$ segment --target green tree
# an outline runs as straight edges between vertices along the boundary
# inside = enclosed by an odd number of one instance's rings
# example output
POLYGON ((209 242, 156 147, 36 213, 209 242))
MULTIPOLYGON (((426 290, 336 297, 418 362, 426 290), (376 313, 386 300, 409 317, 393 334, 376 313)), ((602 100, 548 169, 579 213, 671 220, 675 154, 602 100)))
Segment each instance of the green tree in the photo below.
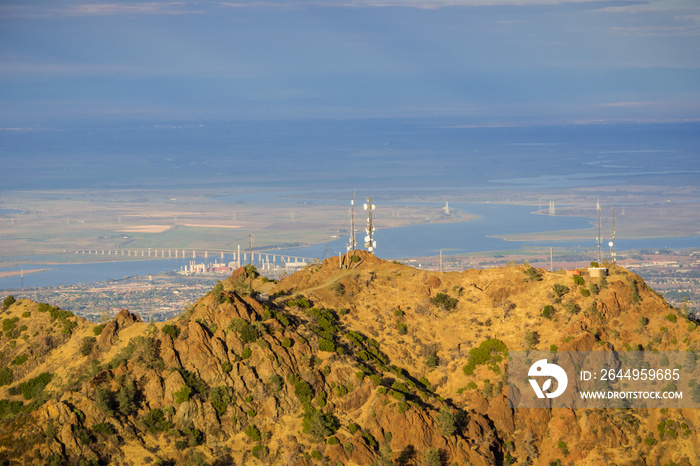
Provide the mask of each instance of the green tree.
POLYGON ((218 386, 213 388, 212 388, 209 394, 209 400, 212 404, 216 410, 219 415, 223 414, 231 401, 231 397, 226 386, 218 386))
POLYGON ((83 338, 80 347, 80 352, 82 356, 87 356, 91 354, 94 346, 96 342, 96 338, 92 336, 88 336, 88 337, 83 338))
POLYGON ((136 413, 137 409, 136 402, 136 395, 137 395, 135 383, 131 378, 126 378, 117 393, 116 398, 116 402, 119 413, 125 416, 128 416, 136 413))
POLYGON ((443 406, 438 413, 436 419, 436 425, 440 433, 444 436, 448 437, 453 435, 456 431, 456 418, 451 409, 445 406, 443 406))
POLYGON ((316 440, 322 440, 329 436, 333 435, 337 431, 340 426, 339 422, 333 415, 316 410, 312 408, 307 410, 302 422, 303 428, 303 432, 312 436, 316 440))
POLYGON ((15 297, 12 295, 8 295, 3 301, 3 307, 6 308, 10 307, 10 306, 16 302, 15 297))

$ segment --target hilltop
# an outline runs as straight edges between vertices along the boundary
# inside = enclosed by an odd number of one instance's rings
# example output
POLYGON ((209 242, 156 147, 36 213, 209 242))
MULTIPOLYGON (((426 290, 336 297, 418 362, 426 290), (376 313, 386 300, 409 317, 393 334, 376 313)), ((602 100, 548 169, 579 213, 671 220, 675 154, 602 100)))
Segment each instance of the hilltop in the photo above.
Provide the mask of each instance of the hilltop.
POLYGON ((697 410, 509 409, 505 368, 507 352, 534 349, 557 351, 637 350, 700 351, 698 328, 629 271, 611 264, 606 278, 573 277, 523 265, 445 273, 427 272, 359 252, 323 261, 274 283, 250 267, 238 269, 174 320, 150 325, 125 309, 106 325, 94 324, 48 304, 7 300, 2 310, 3 334, 0 343, 0 459, 9 464, 276 464, 290 465, 443 464, 697 464, 697 410), (488 354, 488 364, 479 364, 478 354, 488 354))

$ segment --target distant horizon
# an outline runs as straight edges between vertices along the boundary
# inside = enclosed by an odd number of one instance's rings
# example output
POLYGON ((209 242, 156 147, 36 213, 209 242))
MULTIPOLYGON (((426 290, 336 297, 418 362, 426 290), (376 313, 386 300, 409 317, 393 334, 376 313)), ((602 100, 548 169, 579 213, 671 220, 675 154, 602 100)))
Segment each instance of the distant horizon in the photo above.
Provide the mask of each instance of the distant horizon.
POLYGON ((602 0, 598 1, 542 0, 388 0, 309 1, 167 2, 61 0, 24 2, 8 0, 0 9, 0 126, 13 127, 12 122, 51 119, 202 119, 261 120, 361 118, 436 117, 466 118, 478 124, 521 124, 530 122, 665 121, 699 120, 700 109, 700 4, 691 0, 602 0))

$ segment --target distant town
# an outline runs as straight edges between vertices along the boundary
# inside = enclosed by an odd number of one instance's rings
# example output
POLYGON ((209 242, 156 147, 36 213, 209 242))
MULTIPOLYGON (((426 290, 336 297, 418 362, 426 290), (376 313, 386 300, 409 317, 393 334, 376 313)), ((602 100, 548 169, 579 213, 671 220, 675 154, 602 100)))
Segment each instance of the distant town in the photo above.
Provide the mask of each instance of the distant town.
MULTIPOLYGON (((189 305, 207 293, 218 281, 228 277, 237 266, 238 262, 220 263, 215 261, 209 264, 191 264, 176 271, 155 275, 130 277, 89 284, 81 284, 53 287, 6 290, 3 294, 11 294, 18 298, 27 298, 42 302, 47 302, 73 312, 95 322, 110 320, 119 310, 126 308, 138 314, 146 321, 163 321, 177 316, 189 305)), ((663 295, 670 304, 700 318, 700 262, 700 250, 683 249, 678 251, 670 250, 656 250, 630 251, 619 254, 618 263, 641 276, 654 289, 663 295)), ((546 254, 527 256, 446 256, 441 263, 438 257, 417 258, 405 260, 408 265, 427 269, 449 271, 500 266, 515 262, 520 263, 526 260, 534 266, 542 268, 569 269, 586 265, 580 257, 568 255, 550 256, 546 254)), ((258 264, 259 273, 270 278, 281 278, 308 264, 295 261, 280 266, 267 263, 258 264)))

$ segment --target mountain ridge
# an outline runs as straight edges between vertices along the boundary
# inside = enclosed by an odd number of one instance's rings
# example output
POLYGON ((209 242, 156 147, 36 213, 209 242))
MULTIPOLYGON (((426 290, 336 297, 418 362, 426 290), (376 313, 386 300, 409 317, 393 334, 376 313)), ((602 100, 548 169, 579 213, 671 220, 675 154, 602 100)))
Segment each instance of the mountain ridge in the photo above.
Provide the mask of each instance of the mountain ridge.
POLYGON ((513 409, 508 406, 505 367, 508 351, 539 349, 555 351, 628 350, 700 350, 697 326, 667 304, 637 276, 612 264, 606 278, 573 277, 524 265, 446 273, 424 271, 359 252, 319 262, 276 283, 260 276, 253 267, 239 268, 174 320, 148 325, 125 309, 104 326, 97 326, 50 305, 21 300, 4 307, 0 365, 0 420, 7 427, 0 436, 0 458, 7 464, 418 464, 611 464, 695 464, 698 417, 693 410, 575 410, 513 409), (661 421, 672 426, 675 438, 656 428, 661 421), (475 355, 487 355, 480 364, 475 355))

